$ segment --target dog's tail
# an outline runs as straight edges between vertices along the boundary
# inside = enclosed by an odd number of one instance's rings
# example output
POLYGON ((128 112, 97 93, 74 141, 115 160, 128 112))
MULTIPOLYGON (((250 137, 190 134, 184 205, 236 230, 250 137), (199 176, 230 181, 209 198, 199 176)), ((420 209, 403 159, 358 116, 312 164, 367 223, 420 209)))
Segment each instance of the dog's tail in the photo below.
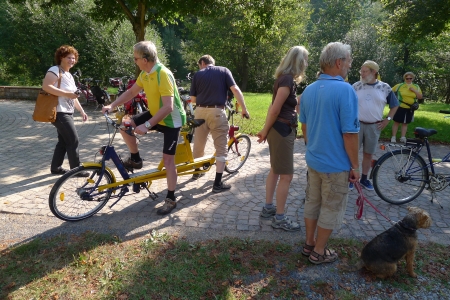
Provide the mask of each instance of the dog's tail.
POLYGON ((363 268, 365 265, 362 259, 359 258, 357 262, 354 264, 349 264, 348 262, 344 262, 344 263, 338 265, 337 268, 342 271, 349 272, 354 272, 359 270, 363 268))

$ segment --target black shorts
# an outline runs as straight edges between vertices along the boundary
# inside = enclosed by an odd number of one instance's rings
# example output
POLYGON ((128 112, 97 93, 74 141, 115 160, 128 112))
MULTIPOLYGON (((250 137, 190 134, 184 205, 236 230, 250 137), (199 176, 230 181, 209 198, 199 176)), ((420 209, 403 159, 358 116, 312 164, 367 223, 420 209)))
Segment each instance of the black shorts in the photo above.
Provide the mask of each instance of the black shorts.
POLYGON ((393 118, 394 121, 398 123, 403 123, 407 124, 411 123, 414 119, 414 112, 410 110, 412 109, 407 108, 399 107, 396 112, 393 118))
MULTIPOLYGON (((180 131, 181 128, 172 128, 157 124, 153 126, 148 130, 155 130, 164 134, 164 138, 163 153, 170 155, 175 155, 180 131)), ((132 118, 136 126, 142 125, 152 117, 152 116, 148 110, 142 113, 134 116, 132 118)))

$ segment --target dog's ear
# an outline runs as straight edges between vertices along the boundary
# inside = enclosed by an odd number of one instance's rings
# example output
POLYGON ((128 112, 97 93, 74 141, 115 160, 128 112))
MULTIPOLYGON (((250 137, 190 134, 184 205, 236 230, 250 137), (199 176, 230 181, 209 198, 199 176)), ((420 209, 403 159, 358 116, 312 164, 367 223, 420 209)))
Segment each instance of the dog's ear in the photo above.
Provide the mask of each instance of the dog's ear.
POLYGON ((431 218, 427 212, 425 211, 424 211, 418 215, 419 223, 420 224, 418 224, 420 228, 427 228, 431 226, 432 222, 431 218))
POLYGON ((423 210, 417 207, 408 206, 407 208, 408 212, 413 213, 417 213, 422 211, 423 210))

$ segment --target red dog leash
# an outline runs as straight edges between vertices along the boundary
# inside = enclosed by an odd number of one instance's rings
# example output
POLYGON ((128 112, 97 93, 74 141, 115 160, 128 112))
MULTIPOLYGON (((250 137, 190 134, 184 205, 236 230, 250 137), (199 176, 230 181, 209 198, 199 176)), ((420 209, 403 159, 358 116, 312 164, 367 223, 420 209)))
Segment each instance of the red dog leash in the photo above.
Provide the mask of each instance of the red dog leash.
POLYGON ((376 208, 364 195, 362 191, 362 188, 359 182, 355 182, 354 184, 359 195, 356 201, 357 211, 355 214, 355 218, 359 220, 362 216, 364 204, 364 202, 366 202, 377 212, 381 215, 388 221, 392 224, 393 224, 397 223, 393 221, 387 217, 376 208))

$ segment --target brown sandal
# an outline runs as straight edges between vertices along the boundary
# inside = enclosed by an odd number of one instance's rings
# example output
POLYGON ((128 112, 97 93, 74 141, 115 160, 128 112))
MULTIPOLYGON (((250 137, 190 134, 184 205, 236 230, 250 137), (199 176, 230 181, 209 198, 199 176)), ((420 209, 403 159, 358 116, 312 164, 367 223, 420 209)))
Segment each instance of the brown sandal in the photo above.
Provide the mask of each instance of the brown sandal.
POLYGON ((311 246, 307 244, 306 245, 306 241, 303 247, 301 252, 302 254, 303 255, 309 257, 311 253, 314 249, 315 246, 311 246))
POLYGON ((314 264, 318 265, 324 263, 331 263, 337 260, 338 256, 337 253, 330 249, 326 248, 324 250, 324 254, 322 255, 319 254, 313 250, 312 250, 310 255, 309 257, 309 261, 314 264), (311 257, 313 257, 317 259, 315 260, 311 259, 311 257), (328 252, 329 254, 326 253, 328 252))

